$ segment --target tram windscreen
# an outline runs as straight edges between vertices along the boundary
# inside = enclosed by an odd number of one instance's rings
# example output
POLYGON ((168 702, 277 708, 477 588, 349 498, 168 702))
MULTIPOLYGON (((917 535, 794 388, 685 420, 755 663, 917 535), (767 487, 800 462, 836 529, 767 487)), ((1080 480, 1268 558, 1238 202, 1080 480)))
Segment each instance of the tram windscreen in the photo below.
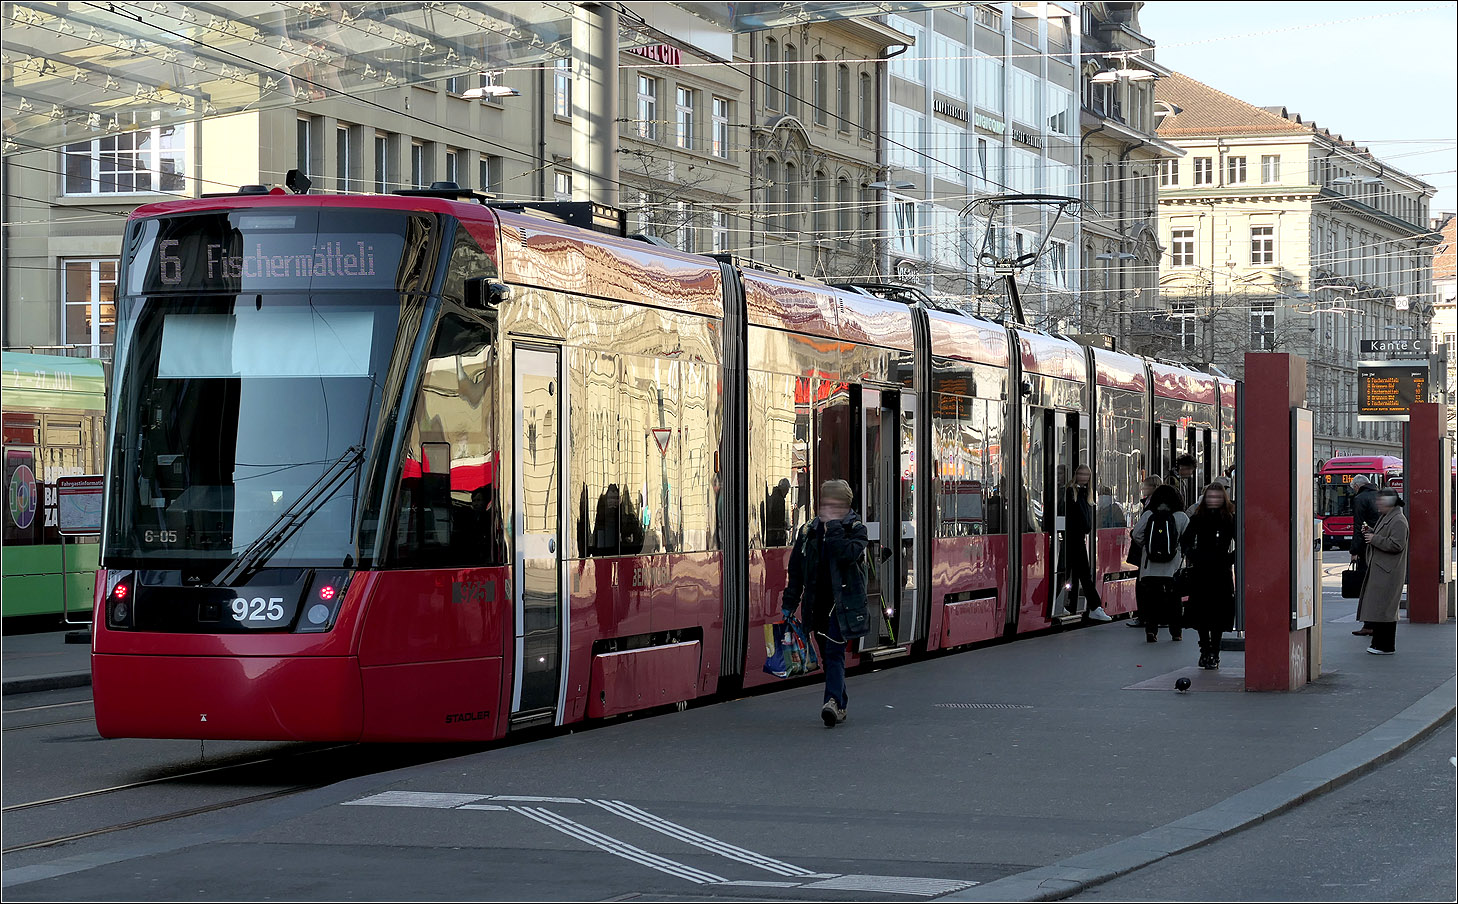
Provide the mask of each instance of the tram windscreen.
MULTIPOLYGON (((359 449, 369 447, 400 316, 402 297, 396 285, 402 251, 412 238, 411 216, 380 216, 373 222, 368 244, 375 248, 374 267, 392 274, 382 285, 311 278, 314 291, 293 291, 304 264, 297 263, 289 276, 209 278, 207 267, 182 271, 193 291, 168 290, 123 296, 119 303, 118 372, 107 523, 107 561, 143 566, 192 568, 207 580, 263 537, 277 533, 284 540, 265 563, 273 567, 347 566, 354 551, 355 500, 360 488, 359 449), (328 477, 327 493, 315 485, 328 477)), ((158 236, 205 249, 221 227, 215 217, 206 217, 201 237, 173 223, 145 230, 138 256, 129 261, 128 287, 160 290, 158 236)), ((306 232, 295 241, 299 249, 318 248, 319 237, 338 232, 306 232)), ((314 215, 293 222, 326 228, 314 215)))

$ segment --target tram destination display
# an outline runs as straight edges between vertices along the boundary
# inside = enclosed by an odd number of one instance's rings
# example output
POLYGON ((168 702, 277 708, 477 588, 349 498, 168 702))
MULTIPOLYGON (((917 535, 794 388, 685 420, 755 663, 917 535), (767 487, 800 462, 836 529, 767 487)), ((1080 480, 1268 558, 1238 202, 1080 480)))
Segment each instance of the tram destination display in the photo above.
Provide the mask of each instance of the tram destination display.
POLYGON ((1428 369, 1426 363, 1390 363, 1363 365, 1358 368, 1358 414, 1361 421, 1406 421, 1413 403, 1427 400, 1428 369))

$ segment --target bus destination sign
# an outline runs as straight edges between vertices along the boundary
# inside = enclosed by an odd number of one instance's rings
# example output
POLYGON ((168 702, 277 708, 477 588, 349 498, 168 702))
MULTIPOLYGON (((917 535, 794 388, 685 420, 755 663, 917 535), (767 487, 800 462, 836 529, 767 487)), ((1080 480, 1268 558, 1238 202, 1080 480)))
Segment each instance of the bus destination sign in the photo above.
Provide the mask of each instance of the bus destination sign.
POLYGON ((1428 371, 1425 365, 1362 366, 1358 370, 1358 418, 1363 421, 1406 421, 1413 403, 1427 400, 1428 371))

